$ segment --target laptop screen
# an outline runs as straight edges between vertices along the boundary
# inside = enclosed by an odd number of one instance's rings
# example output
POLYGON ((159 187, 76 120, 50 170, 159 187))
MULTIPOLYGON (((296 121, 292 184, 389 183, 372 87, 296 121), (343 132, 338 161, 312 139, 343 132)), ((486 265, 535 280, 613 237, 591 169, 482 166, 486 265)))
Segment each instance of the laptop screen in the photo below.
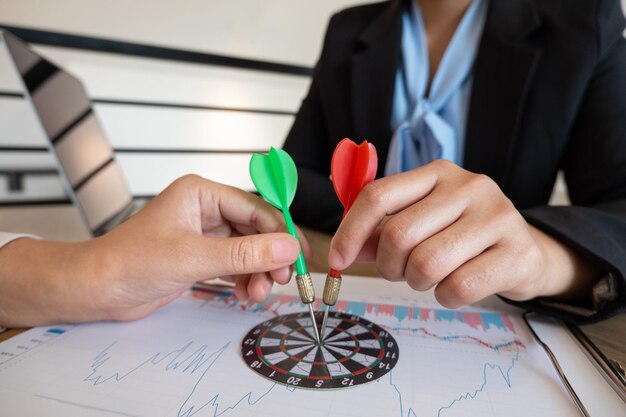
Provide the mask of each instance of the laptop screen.
POLYGON ((69 196, 79 209, 92 234, 97 234, 122 213, 129 211, 132 204, 132 196, 115 158, 114 152, 97 120, 90 101, 82 84, 78 79, 34 52, 23 42, 9 33, 0 31, 0 38, 20 75, 28 97, 40 121, 51 150, 55 157, 62 178, 69 196))

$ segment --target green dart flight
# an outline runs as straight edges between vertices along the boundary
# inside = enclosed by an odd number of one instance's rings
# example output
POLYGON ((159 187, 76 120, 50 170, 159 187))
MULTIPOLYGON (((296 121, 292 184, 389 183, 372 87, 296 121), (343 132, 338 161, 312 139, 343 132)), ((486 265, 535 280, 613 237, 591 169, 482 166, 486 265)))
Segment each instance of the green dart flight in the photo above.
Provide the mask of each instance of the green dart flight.
MULTIPOLYGON (((271 204, 282 211, 288 232, 298 240, 298 236, 289 209, 296 192, 298 179, 296 167, 294 161, 285 151, 271 147, 268 155, 259 154, 255 153, 251 158, 249 168, 251 179, 259 193, 271 204)), ((315 299, 314 289, 311 277, 307 270, 302 249, 295 264, 296 270, 296 281, 302 302, 308 305, 316 341, 320 344, 320 339, 312 304, 315 299)))

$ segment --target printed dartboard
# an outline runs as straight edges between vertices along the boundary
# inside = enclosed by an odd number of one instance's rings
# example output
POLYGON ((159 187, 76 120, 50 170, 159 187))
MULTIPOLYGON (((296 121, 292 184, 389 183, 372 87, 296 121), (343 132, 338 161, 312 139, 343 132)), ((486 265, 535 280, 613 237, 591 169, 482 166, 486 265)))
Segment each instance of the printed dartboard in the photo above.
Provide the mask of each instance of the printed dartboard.
MULTIPOLYGON (((396 364, 399 358, 399 351, 396 341, 386 330, 363 318, 336 312, 330 314, 326 328, 324 339, 321 345, 316 342, 310 317, 306 312, 278 316, 263 322, 250 330, 242 341, 242 356, 249 367, 260 375, 283 384, 296 387, 318 389, 346 388, 376 380, 390 371, 396 364)), ((319 311, 316 316, 318 324, 323 320, 319 311)))

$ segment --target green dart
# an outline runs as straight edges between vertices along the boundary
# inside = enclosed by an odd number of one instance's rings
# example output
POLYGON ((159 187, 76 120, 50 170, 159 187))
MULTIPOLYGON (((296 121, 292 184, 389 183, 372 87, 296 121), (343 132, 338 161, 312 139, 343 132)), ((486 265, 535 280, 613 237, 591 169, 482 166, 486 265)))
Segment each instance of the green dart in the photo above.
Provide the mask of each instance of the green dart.
MULTIPOLYGON (((298 240, 296 229, 290 214, 289 209, 296 192, 298 179, 295 163, 285 151, 271 147, 268 155, 259 154, 255 153, 251 158, 249 168, 251 178, 258 192, 271 204, 283 212, 288 232, 298 240)), ((308 305, 310 314, 317 343, 321 343, 312 304, 315 299, 314 289, 311 277, 307 270, 302 249, 295 264, 296 270, 296 281, 300 297, 303 303, 308 305)))

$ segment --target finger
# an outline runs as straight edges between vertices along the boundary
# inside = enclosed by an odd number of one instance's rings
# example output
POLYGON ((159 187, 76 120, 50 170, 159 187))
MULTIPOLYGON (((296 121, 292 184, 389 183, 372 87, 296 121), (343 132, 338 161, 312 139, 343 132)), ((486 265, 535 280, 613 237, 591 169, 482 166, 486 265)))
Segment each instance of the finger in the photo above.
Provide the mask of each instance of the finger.
POLYGON ((383 277, 395 281, 405 279, 409 257, 417 246, 434 235, 444 230, 458 220, 468 205, 467 199, 442 187, 436 188, 427 196, 389 219, 383 227, 381 232, 376 259, 377 267, 383 277))
MULTIPOLYGON (((193 179, 199 182, 203 229, 215 227, 217 217, 226 219, 240 233, 246 235, 258 232, 266 233, 286 231, 284 218, 277 209, 262 199, 243 190, 197 177, 193 179)), ((305 256, 312 256, 312 251, 306 238, 299 228, 296 229, 301 248, 305 256)))
POLYGON ((221 223, 210 226, 212 227, 203 226, 201 231, 203 236, 210 237, 227 237, 239 234, 231 225, 229 222, 223 221, 219 221, 221 223))
POLYGON ((247 291, 251 299, 256 302, 261 302, 265 300, 269 295, 273 284, 273 280, 271 278, 268 273, 256 273, 251 275, 250 279, 248 284, 247 291))
POLYGON ((238 300, 242 301, 247 300, 249 296, 248 291, 248 285, 251 277, 248 275, 240 278, 236 281, 234 291, 235 295, 238 300))
POLYGON ((283 285, 287 284, 290 280, 293 273, 293 267, 284 267, 279 269, 275 270, 269 272, 272 280, 279 284, 283 285))
POLYGON ((202 211, 202 221, 203 227, 211 228, 218 220, 222 218, 233 224, 248 226, 262 233, 278 231, 284 221, 279 211, 264 200, 250 193, 237 188, 203 179, 198 181, 198 194, 202 211))
POLYGON ((435 289, 435 296, 441 305, 450 308, 456 308, 476 302, 488 296, 517 286, 520 278, 527 274, 529 267, 525 262, 518 263, 510 253, 510 251, 506 246, 496 245, 460 267, 438 284, 435 289))
POLYGON ((382 227, 377 227, 364 244, 361 249, 355 260, 357 262, 374 262, 376 259, 376 253, 377 253, 380 236, 381 230, 382 232, 382 227))
MULTIPOLYGON (((231 236, 236 235, 242 236, 245 235, 249 235, 258 233, 258 231, 255 227, 250 225, 232 224, 233 232, 232 230, 231 236)), ((278 230, 281 231, 283 230, 278 230)))
MULTIPOLYGON (((244 224, 231 224, 234 230, 233 235, 237 233, 240 235, 249 235, 257 233, 262 230, 257 230, 254 225, 244 224)), ((303 252, 305 257, 310 258, 313 253, 310 245, 304 234, 299 227, 296 226, 296 232, 303 252)), ((287 233, 287 228, 283 220, 281 220, 281 223, 278 227, 274 232, 283 232, 287 233)))
POLYGON ((344 269, 352 263, 369 237, 380 223, 386 216, 400 211, 420 200, 430 193, 436 184, 438 176, 437 171, 427 166, 425 166, 416 170, 379 179, 365 186, 344 218, 331 242, 328 261, 331 267, 340 270, 344 269))
MULTIPOLYGON (((308 258, 312 257, 313 252, 311 247, 305 235, 300 228, 296 225, 296 231, 304 256, 308 258)), ((283 223, 277 231, 280 232, 287 232, 287 226, 283 223)))
POLYGON ((237 188, 211 181, 196 175, 186 175, 175 181, 144 207, 141 213, 158 210, 163 210, 163 206, 169 206, 168 210, 173 213, 177 213, 176 220, 190 226, 193 230, 208 231, 218 228, 221 233, 229 227, 228 223, 234 223, 254 226, 255 230, 262 232, 275 232, 282 223, 282 217, 278 210, 262 199, 250 193, 237 188))
POLYGON ((497 243, 501 233, 494 227, 484 227, 488 223, 475 216, 462 216, 459 220, 440 232, 422 242, 413 249, 409 257, 404 274, 409 285, 415 290, 424 291, 432 287, 466 263, 497 243))
POLYGON ((213 238, 199 237, 194 239, 195 244, 191 245, 192 256, 188 259, 195 271, 193 279, 197 276, 208 277, 216 277, 228 275, 247 274, 277 270, 294 263, 300 252, 300 246, 297 240, 288 234, 268 233, 256 235, 224 238, 213 238))

